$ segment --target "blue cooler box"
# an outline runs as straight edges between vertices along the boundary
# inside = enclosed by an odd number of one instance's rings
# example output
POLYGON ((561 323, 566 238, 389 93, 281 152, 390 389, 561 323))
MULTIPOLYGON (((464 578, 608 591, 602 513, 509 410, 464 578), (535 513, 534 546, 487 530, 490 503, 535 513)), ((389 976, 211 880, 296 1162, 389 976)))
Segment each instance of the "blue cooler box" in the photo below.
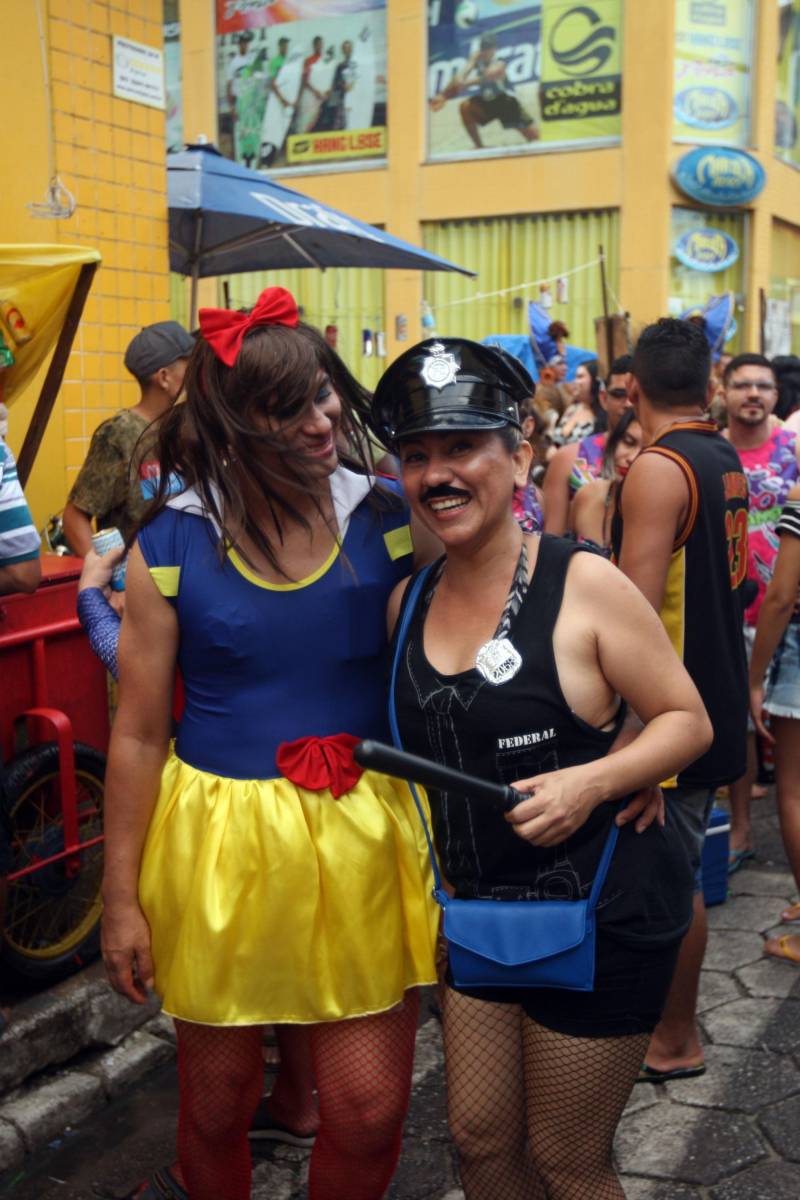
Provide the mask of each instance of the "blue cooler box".
POLYGON ((728 865, 730 822, 729 813, 715 806, 712 811, 706 834, 701 861, 703 892, 706 907, 723 903, 727 900, 728 886, 728 865))

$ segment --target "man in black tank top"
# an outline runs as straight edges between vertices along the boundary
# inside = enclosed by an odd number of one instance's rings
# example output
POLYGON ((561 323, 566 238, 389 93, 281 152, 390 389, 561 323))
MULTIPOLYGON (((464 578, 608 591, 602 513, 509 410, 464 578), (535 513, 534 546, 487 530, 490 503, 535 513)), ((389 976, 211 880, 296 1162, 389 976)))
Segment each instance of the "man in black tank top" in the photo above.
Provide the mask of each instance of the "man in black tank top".
POLYGON ((643 1076, 700 1074, 705 1068, 695 1022, 696 997, 706 941, 705 911, 699 885, 699 859, 714 790, 740 776, 746 764, 747 675, 742 630, 741 585, 746 576, 748 489, 738 456, 708 417, 710 356, 704 333, 688 322, 664 318, 642 332, 634 357, 631 397, 648 444, 631 469, 620 492, 612 533, 614 560, 652 603, 701 695, 715 730, 712 748, 676 777, 663 783, 668 819, 683 831, 696 871, 695 917, 684 941, 663 1018, 653 1035, 643 1076))

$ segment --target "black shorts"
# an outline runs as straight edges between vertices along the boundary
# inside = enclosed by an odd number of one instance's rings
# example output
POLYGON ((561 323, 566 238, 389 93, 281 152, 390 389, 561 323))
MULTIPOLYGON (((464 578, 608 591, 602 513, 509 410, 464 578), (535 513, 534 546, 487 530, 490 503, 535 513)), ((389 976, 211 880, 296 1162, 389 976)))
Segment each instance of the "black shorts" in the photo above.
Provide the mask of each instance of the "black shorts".
MULTIPOLYGON (((659 1021, 671 982, 681 941, 665 946, 641 948, 626 944, 598 933, 595 984, 593 992, 572 991, 559 988, 508 989, 482 988, 456 988, 461 993, 483 1001, 519 1005, 530 1019, 553 1031, 576 1037, 605 1038, 651 1033, 659 1021)), ((453 986, 449 968, 446 979, 448 986, 453 986)))
POLYGON ((481 127, 495 120, 499 120, 504 128, 524 129, 533 124, 532 118, 522 107, 516 97, 506 94, 502 94, 491 99, 486 100, 479 96, 474 96, 471 102, 476 121, 481 127))

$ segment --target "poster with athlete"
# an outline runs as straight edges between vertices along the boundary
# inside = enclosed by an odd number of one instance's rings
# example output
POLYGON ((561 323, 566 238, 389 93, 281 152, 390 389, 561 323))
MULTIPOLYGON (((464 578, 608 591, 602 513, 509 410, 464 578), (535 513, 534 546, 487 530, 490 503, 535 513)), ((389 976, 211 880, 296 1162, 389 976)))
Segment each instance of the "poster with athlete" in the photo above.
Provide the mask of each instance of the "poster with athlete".
POLYGON ((428 0, 428 153, 430 159, 471 157, 488 152, 510 153, 564 145, 609 143, 619 140, 621 129, 621 69, 622 25, 621 0, 597 0, 579 4, 566 0, 428 0))
POLYGON ((219 146, 223 153, 248 166, 268 170, 297 167, 304 170, 328 163, 367 158, 381 158, 386 156, 386 0, 216 0, 219 146))

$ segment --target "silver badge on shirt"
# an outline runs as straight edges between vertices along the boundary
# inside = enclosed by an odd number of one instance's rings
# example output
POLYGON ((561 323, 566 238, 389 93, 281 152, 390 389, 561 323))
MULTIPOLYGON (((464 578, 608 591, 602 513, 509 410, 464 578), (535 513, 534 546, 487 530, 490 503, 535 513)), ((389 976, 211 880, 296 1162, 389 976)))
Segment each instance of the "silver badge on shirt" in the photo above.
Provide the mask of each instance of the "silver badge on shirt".
POLYGON ((491 639, 479 649, 476 659, 476 668, 490 684, 497 686, 509 681, 517 674, 522 664, 522 659, 519 653, 507 637, 491 639))

